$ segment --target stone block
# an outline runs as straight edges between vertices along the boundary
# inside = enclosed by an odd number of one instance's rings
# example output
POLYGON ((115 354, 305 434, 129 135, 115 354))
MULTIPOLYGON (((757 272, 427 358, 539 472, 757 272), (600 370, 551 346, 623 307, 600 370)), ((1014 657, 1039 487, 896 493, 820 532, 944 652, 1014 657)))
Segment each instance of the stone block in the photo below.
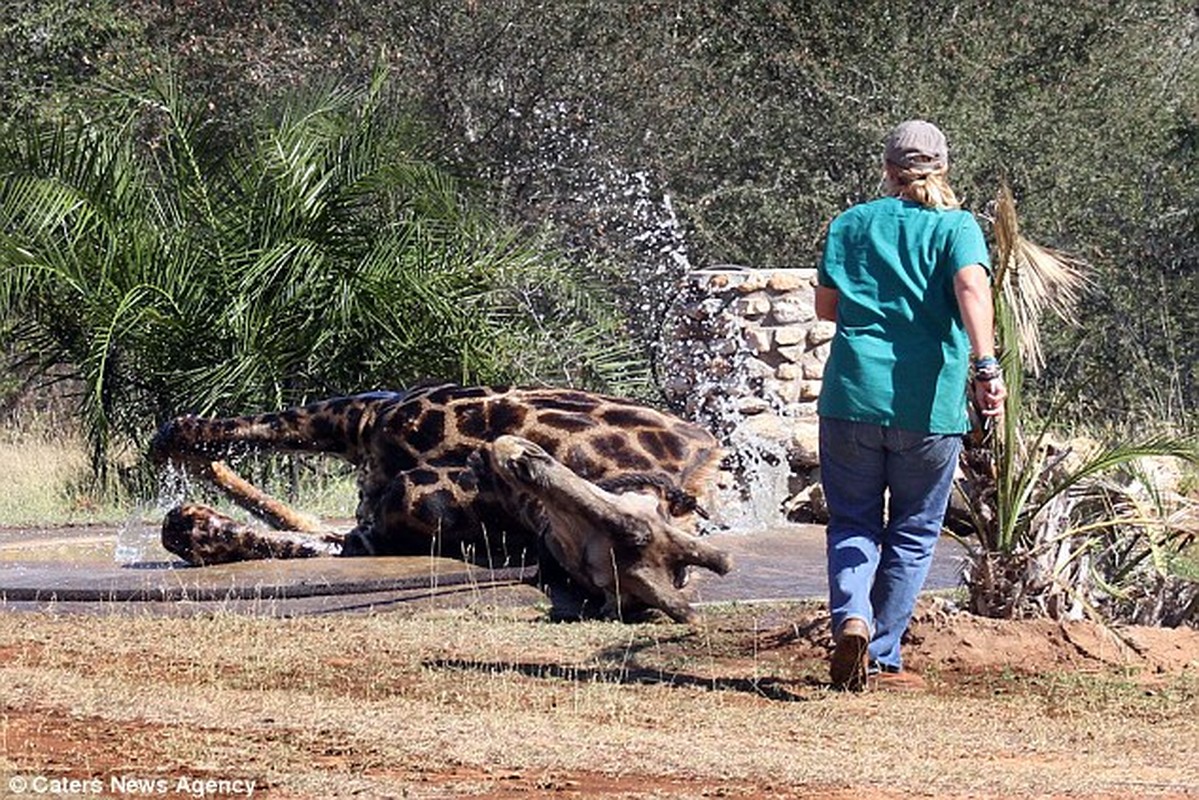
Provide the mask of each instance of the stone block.
POLYGON ((736 409, 742 416, 754 416, 762 414, 770 409, 770 403, 764 397, 751 396, 739 397, 736 402, 736 409))
POLYGON ((743 367, 745 374, 750 378, 755 378, 760 379, 774 377, 775 372, 775 368, 758 358, 750 357, 745 360, 743 367))
POLYGON ((771 311, 772 307, 770 298, 764 294, 755 294, 740 298, 733 303, 732 308, 734 313, 741 317, 752 318, 762 317, 771 311))
POLYGON ((829 513, 822 486, 817 477, 808 479, 815 481, 810 483, 784 502, 783 509, 788 519, 793 521, 812 524, 826 524, 829 519, 829 513))
POLYGON ((795 417, 810 417, 815 418, 818 414, 818 407, 817 403, 818 397, 811 400, 799 401, 788 411, 795 417))
POLYGON ((770 307, 773 321, 780 325, 786 325, 807 322, 815 318, 814 299, 797 294, 789 294, 775 298, 770 307))
POLYGON ((743 340, 745 345, 751 352, 758 353, 762 353, 769 352, 773 345, 774 336, 772 329, 767 329, 757 326, 748 326, 743 333, 743 340))
POLYGON ((737 292, 744 295, 760 291, 767 287, 767 276, 758 270, 747 274, 744 278, 736 287, 737 292))
POLYGON ((800 324, 793 324, 773 328, 774 334, 774 341, 776 345, 783 346, 800 344, 806 341, 808 335, 808 331, 806 327, 800 324))
POLYGON ((808 467, 819 466, 819 423, 817 419, 812 418, 794 419, 791 424, 788 448, 792 464, 801 467, 808 467))
POLYGON ((793 362, 800 362, 807 352, 807 348, 803 345, 777 346, 775 352, 785 360, 793 362))
POLYGON ((809 401, 818 399, 822 386, 822 381, 812 380, 804 380, 801 392, 801 400, 809 401))
POLYGON ((802 380, 790 380, 764 379, 762 387, 762 394, 780 401, 785 406, 790 407, 798 403, 802 387, 802 380))
POLYGON ((711 290, 721 290, 727 288, 730 284, 730 276, 726 273, 717 273, 708 276, 706 283, 706 287, 711 290))
POLYGON ((774 292, 789 292, 807 288, 809 280, 798 270, 782 270, 772 273, 766 283, 766 288, 774 292))
POLYGON ((808 329, 807 342, 810 347, 816 347, 829 342, 833 339, 836 332, 836 326, 835 322, 826 320, 818 320, 808 329))
POLYGON ((820 351, 810 351, 805 355, 801 361, 802 369, 802 377, 811 380, 822 380, 824 368, 828 358, 820 351))
POLYGON ((779 365, 776 369, 775 375, 781 380, 786 381, 794 381, 806 377, 804 368, 799 364, 787 362, 779 365))
POLYGON ((741 426, 742 430, 754 437, 787 447, 791 438, 790 427, 791 420, 772 414, 762 414, 746 419, 741 426))

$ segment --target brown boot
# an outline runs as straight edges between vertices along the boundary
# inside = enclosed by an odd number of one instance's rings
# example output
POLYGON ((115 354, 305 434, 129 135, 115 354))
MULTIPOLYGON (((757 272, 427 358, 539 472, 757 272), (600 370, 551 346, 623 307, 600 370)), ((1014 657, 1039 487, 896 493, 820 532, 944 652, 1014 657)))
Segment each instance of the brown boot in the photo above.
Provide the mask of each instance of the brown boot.
POLYGON ((836 636, 836 644, 830 659, 830 678, 834 688, 850 691, 861 691, 866 683, 868 660, 868 646, 871 638, 869 627, 865 620, 855 617, 845 619, 836 636))

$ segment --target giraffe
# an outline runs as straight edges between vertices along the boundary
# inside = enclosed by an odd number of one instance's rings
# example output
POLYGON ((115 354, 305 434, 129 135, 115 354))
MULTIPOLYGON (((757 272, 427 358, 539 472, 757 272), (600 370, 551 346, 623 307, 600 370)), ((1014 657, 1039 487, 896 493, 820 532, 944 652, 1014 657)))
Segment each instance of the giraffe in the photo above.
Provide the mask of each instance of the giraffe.
POLYGON ((196 565, 260 558, 293 558, 320 555, 443 555, 493 566, 538 563, 550 588, 561 591, 563 583, 607 616, 626 616, 646 607, 658 608, 677 621, 693 620, 691 607, 679 591, 690 564, 725 574, 732 565, 727 555, 695 536, 696 525, 710 496, 723 453, 711 433, 671 415, 629 400, 571 389, 439 385, 398 392, 375 392, 336 398, 278 412, 219 419, 182 416, 163 425, 150 444, 155 463, 183 462, 282 533, 261 532, 199 504, 186 503, 169 511, 162 527, 165 548, 196 565), (359 498, 354 529, 344 534, 330 533, 240 479, 219 459, 240 449, 321 453, 342 458, 357 467, 359 498))

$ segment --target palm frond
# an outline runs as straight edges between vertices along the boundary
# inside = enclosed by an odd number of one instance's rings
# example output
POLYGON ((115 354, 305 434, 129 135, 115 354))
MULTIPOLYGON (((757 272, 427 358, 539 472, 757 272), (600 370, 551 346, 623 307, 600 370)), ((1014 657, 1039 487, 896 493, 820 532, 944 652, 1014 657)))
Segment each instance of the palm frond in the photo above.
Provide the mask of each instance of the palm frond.
POLYGON ((1036 375, 1045 364, 1040 332, 1041 321, 1048 311, 1069 324, 1075 323, 1074 311, 1081 291, 1085 287, 1087 264, 1077 257, 1035 244, 1020 234, 1013 195, 1006 184, 1001 184, 995 208, 994 227, 997 257, 994 282, 1003 294, 1003 301, 1010 314, 1019 342, 1019 350, 1027 367, 1036 375))
POLYGON ((631 357, 612 342, 621 322, 600 283, 556 253, 548 239, 497 223, 472 200, 455 174, 426 156, 433 149, 405 111, 390 100, 382 74, 367 87, 324 86, 265 103, 251 126, 221 131, 168 73, 143 87, 115 87, 107 112, 71 125, 0 136, 0 325, 10 333, 19 331, 42 358, 69 364, 86 387, 81 400, 99 464, 113 442, 139 441, 165 417, 186 411, 225 414, 303 401, 307 395, 401 386, 423 377, 493 382, 549 380, 586 383, 635 372, 631 357))

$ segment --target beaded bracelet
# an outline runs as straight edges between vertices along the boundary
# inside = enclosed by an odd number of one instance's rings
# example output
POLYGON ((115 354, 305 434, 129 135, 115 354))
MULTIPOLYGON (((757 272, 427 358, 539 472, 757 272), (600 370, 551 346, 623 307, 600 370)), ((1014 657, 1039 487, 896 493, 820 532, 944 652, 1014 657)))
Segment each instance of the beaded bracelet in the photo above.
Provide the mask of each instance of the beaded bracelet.
POLYGON ((996 380, 1002 378, 1002 371, 998 359, 993 356, 985 356, 974 360, 973 365, 975 381, 986 382, 996 380))

